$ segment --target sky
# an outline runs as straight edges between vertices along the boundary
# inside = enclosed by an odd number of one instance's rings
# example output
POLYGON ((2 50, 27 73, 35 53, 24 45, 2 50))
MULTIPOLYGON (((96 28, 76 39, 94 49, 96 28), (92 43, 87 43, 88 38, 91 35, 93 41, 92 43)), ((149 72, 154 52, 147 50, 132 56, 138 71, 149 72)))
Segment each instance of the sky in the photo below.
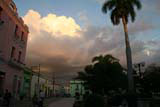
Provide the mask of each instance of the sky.
MULTIPOLYGON (((25 24, 27 24, 29 28, 30 33, 29 34, 27 50, 26 62, 28 66, 41 64, 42 68, 42 72, 51 77, 53 71, 56 76, 57 80, 61 82, 68 81, 75 76, 78 71, 83 71, 84 66, 90 63, 92 58, 97 55, 104 54, 111 54, 117 58, 120 59, 120 63, 124 66, 126 65, 125 50, 125 46, 123 28, 122 23, 118 26, 113 26, 110 20, 110 16, 102 13, 101 8, 105 0, 14 0, 17 6, 19 15, 24 19, 25 24)), ((160 20, 160 0, 141 0, 142 4, 142 9, 137 12, 136 22, 128 24, 130 43, 131 43, 133 64, 144 61, 148 64, 153 63, 160 63, 160 20)))

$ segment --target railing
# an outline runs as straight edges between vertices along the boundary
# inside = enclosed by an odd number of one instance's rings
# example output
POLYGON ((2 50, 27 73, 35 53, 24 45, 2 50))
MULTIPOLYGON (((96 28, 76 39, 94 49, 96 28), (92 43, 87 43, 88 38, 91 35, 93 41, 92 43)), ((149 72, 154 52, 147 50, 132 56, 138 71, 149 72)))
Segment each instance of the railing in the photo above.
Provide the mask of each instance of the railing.
POLYGON ((25 67, 25 66, 26 65, 21 62, 13 58, 11 58, 9 62, 10 65, 17 68, 22 69, 25 67))

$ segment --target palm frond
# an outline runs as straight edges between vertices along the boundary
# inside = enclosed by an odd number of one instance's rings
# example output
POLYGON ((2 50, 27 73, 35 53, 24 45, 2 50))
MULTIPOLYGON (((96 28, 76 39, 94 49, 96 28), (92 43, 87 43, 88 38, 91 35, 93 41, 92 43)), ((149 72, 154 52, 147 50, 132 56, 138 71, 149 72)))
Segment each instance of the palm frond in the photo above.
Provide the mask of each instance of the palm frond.
POLYGON ((134 9, 133 7, 130 11, 130 14, 132 22, 136 21, 135 20, 136 14, 134 10, 134 9))
POLYGON ((120 23, 120 19, 123 17, 125 17, 127 24, 129 20, 128 18, 131 17, 131 21, 134 22, 135 20, 136 14, 135 7, 137 7, 137 9, 141 9, 142 6, 140 0, 108 0, 110 1, 106 1, 103 5, 102 8, 102 12, 105 13, 107 13, 108 10, 111 11, 111 15, 110 16, 111 20, 114 25, 118 25, 120 23))
POLYGON ((142 5, 140 1, 138 0, 132 0, 135 2, 133 2, 139 11, 141 9, 142 5))
POLYGON ((116 4, 115 0, 108 0, 110 1, 106 1, 103 5, 102 8, 102 12, 105 13, 107 13, 107 10, 112 10, 115 6, 115 2, 116 4))
POLYGON ((101 55, 99 56, 97 56, 92 59, 92 62, 101 61, 99 60, 103 59, 103 56, 101 55))
POLYGON ((111 20, 114 25, 118 25, 120 22, 120 17, 118 13, 118 9, 114 9, 111 13, 111 20))

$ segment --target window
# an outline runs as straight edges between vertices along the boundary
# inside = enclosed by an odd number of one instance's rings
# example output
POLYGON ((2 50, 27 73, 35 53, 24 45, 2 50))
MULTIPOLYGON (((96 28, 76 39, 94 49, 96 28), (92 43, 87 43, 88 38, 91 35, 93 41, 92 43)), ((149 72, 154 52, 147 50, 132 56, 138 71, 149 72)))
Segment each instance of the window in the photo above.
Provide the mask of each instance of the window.
POLYGON ((21 37, 21 41, 24 41, 24 32, 22 32, 21 37))
POLYGON ((15 30, 15 34, 17 34, 18 30, 18 26, 16 24, 15 30))
POLYGON ((11 56, 12 59, 15 55, 15 47, 12 47, 11 56))
POLYGON ((18 61, 19 63, 21 60, 21 56, 22 52, 20 51, 19 50, 18 61))
POLYGON ((16 6, 14 2, 10 2, 9 6, 13 12, 17 12, 17 10, 16 6))
POLYGON ((14 4, 10 3, 10 7, 13 11, 15 8, 14 4))
POLYGON ((18 95, 20 93, 21 85, 21 78, 16 82, 18 82, 17 86, 18 84, 17 88, 18 87, 17 91, 18 95))

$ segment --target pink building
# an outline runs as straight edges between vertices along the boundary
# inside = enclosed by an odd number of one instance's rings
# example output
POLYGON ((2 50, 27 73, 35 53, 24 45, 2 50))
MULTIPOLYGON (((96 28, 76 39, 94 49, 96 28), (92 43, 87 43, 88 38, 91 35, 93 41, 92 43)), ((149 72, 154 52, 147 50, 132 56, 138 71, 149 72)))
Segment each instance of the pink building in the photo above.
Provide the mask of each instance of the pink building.
POLYGON ((25 64, 25 60, 27 41, 29 31, 27 26, 24 23, 22 19, 18 15, 16 6, 12 0, 0 0, 0 93, 4 92, 5 89, 8 89, 13 95, 17 96, 19 93, 22 85, 23 75, 23 68, 25 64))

